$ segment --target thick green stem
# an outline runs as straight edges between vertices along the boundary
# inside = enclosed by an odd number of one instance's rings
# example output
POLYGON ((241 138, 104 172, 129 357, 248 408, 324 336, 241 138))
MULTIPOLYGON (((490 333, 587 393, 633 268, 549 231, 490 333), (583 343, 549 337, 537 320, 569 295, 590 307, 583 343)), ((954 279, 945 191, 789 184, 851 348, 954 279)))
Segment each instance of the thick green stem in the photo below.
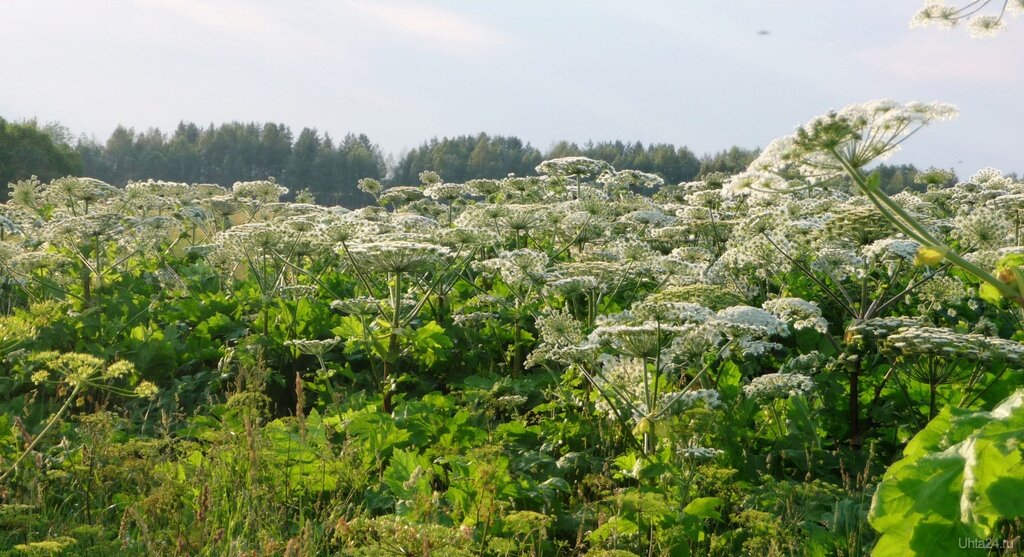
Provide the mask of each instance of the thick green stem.
POLYGON ((860 391, 859 381, 861 373, 861 359, 857 357, 852 361, 848 361, 847 368, 850 383, 849 392, 849 441, 851 448, 856 450, 860 448, 861 444, 860 435, 860 426, 859 413, 860 415, 859 402, 860 391))
POLYGON ((520 375, 522 363, 521 353, 522 333, 522 329, 518 309, 514 325, 514 330, 512 362, 512 369, 511 371, 512 377, 517 377, 520 375))
POLYGON ((930 390, 929 397, 929 420, 934 419, 936 415, 937 397, 937 386, 934 382, 929 385, 930 390))
POLYGON ((402 277, 400 272, 395 273, 394 282, 391 293, 392 303, 391 328, 388 344, 388 352, 385 358, 383 372, 383 399, 382 408, 385 413, 389 413, 393 410, 392 403, 394 391, 390 383, 391 378, 395 375, 400 354, 398 329, 401 323, 401 293, 402 277))
POLYGON ((81 277, 83 289, 83 300, 87 305, 91 304, 91 273, 88 266, 83 266, 81 273, 81 277))
POLYGON ((905 234, 928 247, 935 248, 940 247, 945 248, 944 257, 956 265, 997 289, 1002 294, 1019 305, 1024 306, 1024 299, 1021 294, 989 273, 964 258, 934 237, 929 231, 878 187, 870 185, 859 170, 851 165, 841 156, 833 150, 833 155, 837 158, 857 185, 882 214, 888 220, 905 234))

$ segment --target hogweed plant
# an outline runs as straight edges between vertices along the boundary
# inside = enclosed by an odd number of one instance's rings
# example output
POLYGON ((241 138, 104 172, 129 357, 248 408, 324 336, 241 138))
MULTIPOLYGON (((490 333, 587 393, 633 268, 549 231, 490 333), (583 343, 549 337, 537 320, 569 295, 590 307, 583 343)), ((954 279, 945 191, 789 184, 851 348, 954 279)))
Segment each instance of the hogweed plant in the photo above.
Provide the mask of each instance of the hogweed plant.
MULTIPOLYGON (((744 173, 731 177, 713 172, 679 184, 579 156, 539 164, 538 175, 450 182, 425 171, 415 186, 359 182, 375 204, 357 210, 316 206, 305 195, 289 202, 273 179, 224 186, 148 181, 117 188, 79 179, 19 182, 0 209, 0 364, 20 371, 0 377, 0 453, 5 469, 18 458, 27 478, 0 496, 46 505, 56 524, 66 516, 50 493, 74 492, 76 480, 89 486, 87 517, 127 516, 113 543, 171 553, 384 551, 388 544, 409 554, 458 547, 486 555, 515 554, 515 547, 545 555, 608 549, 649 555, 685 547, 691 554, 742 554, 770 542, 781 548, 863 555, 874 539, 865 522, 868 473, 852 489, 848 473, 877 458, 892 462, 925 415, 939 420, 987 406, 1021 383, 1020 318, 995 296, 1020 301, 1024 183, 989 168, 961 181, 945 170, 922 171, 912 189, 887 195, 870 168, 923 126, 956 113, 949 105, 877 101, 822 116, 768 147, 744 173), (89 440, 89 467, 99 447, 119 466, 81 472, 80 431, 62 428, 70 442, 46 443, 75 407, 107 409, 119 401, 103 393, 149 395, 158 385, 169 392, 146 409, 134 404, 110 409, 124 427, 89 440), (52 467, 30 477, 23 460, 33 455, 52 467)), ((38 522, 9 534, 14 543, 33 542, 38 522)), ((7 542, 6 504, 0 502, 0 553, 7 542)))
POLYGON ((911 27, 935 26, 941 28, 953 28, 966 20, 970 34, 974 37, 989 37, 998 34, 1005 26, 1007 18, 1017 16, 1024 12, 1024 3, 1020 0, 980 0, 949 2, 942 0, 927 0, 911 21, 911 27))
POLYGON ((102 390, 124 396, 133 396, 150 399, 154 398, 158 392, 157 387, 149 381, 140 380, 133 364, 122 360, 109 363, 93 355, 80 353, 39 352, 23 358, 15 358, 16 366, 31 374, 31 381, 40 387, 54 385, 64 390, 65 401, 47 421, 39 433, 29 439, 26 447, 0 476, 0 485, 18 471, 21 462, 36 449, 39 444, 68 413, 73 404, 81 403, 79 396, 85 389, 102 390))
MULTIPOLYGON (((297 339, 285 341, 285 345, 291 347, 300 354, 313 355, 319 364, 319 368, 316 373, 316 378, 320 383, 328 386, 328 390, 333 402, 337 403, 338 399, 334 389, 329 387, 329 382, 334 374, 330 370, 329 372, 325 359, 326 354, 336 347, 341 340, 338 336, 333 338, 320 340, 312 339, 297 339)), ((302 381, 301 376, 296 374, 296 384, 297 398, 302 398, 297 395, 302 390, 302 381)))
MULTIPOLYGON (((1024 344, 1015 341, 974 333, 961 333, 945 328, 929 327, 906 320, 870 321, 859 328, 861 340, 866 332, 880 345, 882 353, 892 358, 896 368, 902 370, 909 379, 926 385, 928 389, 928 420, 934 418, 938 411, 938 392, 940 387, 947 385, 962 385, 956 407, 970 408, 982 393, 1013 369, 1024 368, 1024 344)), ((909 397, 905 385, 900 385, 901 389, 909 397)), ((895 379, 899 385, 901 374, 896 374, 895 379)))
MULTIPOLYGON (((1024 307, 1019 270, 1004 271, 997 277, 959 253, 938 235, 934 228, 925 224, 915 209, 906 207, 881 189, 878 174, 866 174, 869 165, 894 153, 905 140, 930 123, 952 118, 957 111, 949 104, 915 102, 902 104, 889 100, 880 100, 846 107, 812 120, 797 129, 794 134, 773 141, 751 164, 747 171, 732 178, 725 188, 732 195, 807 195, 810 191, 841 189, 843 177, 851 180, 854 186, 853 193, 866 199, 889 225, 905 237, 874 243, 869 253, 866 247, 861 255, 852 253, 853 258, 888 252, 895 254, 895 267, 890 265, 882 287, 868 305, 865 295, 869 292, 866 281, 858 298, 843 288, 835 270, 824 268, 827 280, 818 279, 802 257, 794 257, 764 229, 763 236, 792 263, 818 284, 856 323, 878 317, 881 312, 935 276, 934 272, 894 288, 903 274, 916 272, 907 260, 913 252, 913 267, 951 265, 961 268, 982 281, 982 296, 988 298, 1003 296, 1024 307)), ((861 371, 859 356, 850 355, 849 360, 851 442, 859 444, 860 430, 858 382, 861 371)), ((983 237, 973 235, 974 244, 982 243, 983 237)))
POLYGON ((798 128, 795 133, 771 142, 751 165, 747 172, 733 179, 728 186, 733 191, 751 190, 763 192, 786 193, 827 187, 843 176, 853 181, 857 193, 865 196, 887 221, 908 238, 918 243, 917 264, 934 265, 946 260, 974 275, 997 293, 1024 307, 1024 292, 963 257, 941 240, 905 208, 881 190, 878 174, 867 175, 866 169, 870 164, 893 154, 905 140, 930 123, 953 118, 958 111, 951 104, 914 102, 901 104, 885 99, 846 107, 817 118, 798 128))
POLYGON ((371 330, 362 330, 383 363, 380 380, 383 396, 383 408, 390 413, 398 379, 400 359, 412 346, 414 321, 431 298, 445 293, 459 276, 468 259, 466 255, 420 236, 405 234, 395 234, 390 237, 367 238, 340 242, 337 251, 364 289, 364 294, 377 301, 371 307, 378 311, 378 319, 371 320, 371 330), (378 339, 378 331, 384 335, 378 339))

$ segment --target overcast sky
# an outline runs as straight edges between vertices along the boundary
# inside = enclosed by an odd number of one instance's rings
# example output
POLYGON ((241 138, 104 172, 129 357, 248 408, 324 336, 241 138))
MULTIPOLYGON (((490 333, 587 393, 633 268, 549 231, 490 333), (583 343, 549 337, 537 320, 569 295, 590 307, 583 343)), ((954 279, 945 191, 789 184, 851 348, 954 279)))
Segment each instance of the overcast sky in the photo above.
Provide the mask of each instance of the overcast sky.
POLYGON ((579 142, 617 139, 686 144, 698 154, 734 145, 758 147, 828 109, 875 98, 952 102, 961 108, 960 119, 921 131, 893 161, 955 168, 963 177, 984 166, 1024 172, 1024 20, 1012 22, 996 39, 970 40, 965 31, 911 30, 907 24, 921 0, 477 0, 471 1, 367 0, 0 0, 3 45, 0 49, 0 117, 62 122, 73 131, 105 139, 116 125, 172 130, 180 119, 206 124, 234 120, 283 122, 297 130, 308 125, 338 136, 350 132, 365 133, 395 154, 432 137, 480 132, 515 135, 544 150, 560 138, 579 142))

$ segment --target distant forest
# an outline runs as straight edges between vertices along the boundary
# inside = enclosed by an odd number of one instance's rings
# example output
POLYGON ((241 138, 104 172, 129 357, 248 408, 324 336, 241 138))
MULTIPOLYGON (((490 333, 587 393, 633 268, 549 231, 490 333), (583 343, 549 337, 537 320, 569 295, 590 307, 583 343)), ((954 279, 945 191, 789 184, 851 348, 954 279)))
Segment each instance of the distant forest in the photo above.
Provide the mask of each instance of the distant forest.
MULTIPOLYGON (((37 174, 42 180, 67 175, 89 176, 120 186, 130 181, 152 179, 196 183, 213 183, 229 186, 235 182, 273 177, 294 192, 307 188, 319 204, 361 207, 371 200, 355 186, 360 178, 371 177, 388 184, 417 184, 420 172, 433 169, 447 182, 460 182, 475 178, 502 178, 509 174, 530 175, 542 160, 567 156, 584 156, 605 161, 618 169, 633 169, 658 174, 669 184, 692 180, 712 172, 734 173, 744 170, 758 150, 734 147, 699 157, 686 146, 615 141, 580 144, 560 141, 544 152, 516 137, 482 134, 431 139, 396 157, 387 156, 376 143, 364 134, 350 134, 337 138, 308 127, 295 134, 286 124, 233 122, 203 127, 182 121, 171 134, 155 128, 140 132, 119 125, 105 141, 75 136, 61 124, 40 125, 34 121, 14 123, 0 119, 0 201, 6 197, 6 183, 37 174)), ((884 187, 892 192, 915 186, 913 176, 918 170, 911 165, 881 166, 884 187)))

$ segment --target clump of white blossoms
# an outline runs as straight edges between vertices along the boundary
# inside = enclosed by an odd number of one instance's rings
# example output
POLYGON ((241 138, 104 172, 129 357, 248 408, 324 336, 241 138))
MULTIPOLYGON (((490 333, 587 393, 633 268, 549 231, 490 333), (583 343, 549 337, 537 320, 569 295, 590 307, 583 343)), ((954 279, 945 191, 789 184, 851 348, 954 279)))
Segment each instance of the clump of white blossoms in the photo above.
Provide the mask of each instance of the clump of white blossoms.
POLYGON ((280 264, 278 257, 289 252, 285 231, 279 224, 267 222, 250 222, 225 230, 214 237, 214 248, 207 257, 208 261, 226 275, 232 275, 240 268, 247 268, 257 280, 264 293, 269 293, 276 287, 280 264))
POLYGON ((564 298, 569 298, 576 295, 587 294, 601 289, 602 283, 596 276, 561 276, 561 272, 554 275, 561 278, 555 278, 546 284, 544 288, 545 293, 559 295, 564 298))
POLYGON ((453 201, 464 197, 473 193, 471 189, 464 184, 458 183, 446 183, 442 182, 433 184, 424 188, 423 192, 429 199, 448 201, 453 201))
POLYGON ((629 223, 633 223, 653 227, 660 227, 672 224, 676 219, 674 216, 668 215, 658 210, 645 209, 631 212, 620 218, 620 220, 629 223))
POLYGON ((606 162, 585 157, 579 156, 570 156, 543 161, 534 169, 541 174, 551 176, 567 176, 582 177, 586 176, 591 177, 600 175, 604 172, 612 170, 610 165, 606 162))
MULTIPOLYGON (((708 408, 716 408, 721 405, 720 394, 713 389, 691 389, 680 391, 658 393, 652 389, 651 380, 652 372, 649 365, 639 358, 602 354, 599 360, 601 370, 593 378, 596 387, 619 405, 618 409, 601 400, 596 406, 599 411, 603 411, 613 418, 617 416, 620 411, 629 413, 628 418, 638 425, 656 420, 670 412, 680 412, 693 407, 702 401, 708 408)), ((664 374, 666 370, 661 370, 660 374, 664 374)))
POLYGON ((824 334, 828 332, 828 322, 823 318, 821 310, 816 303, 799 298, 790 297, 767 300, 762 307, 783 321, 791 325, 797 330, 814 330, 824 334))
POLYGON ((902 261, 906 263, 914 261, 921 246, 919 243, 911 240, 896 238, 883 238, 861 248, 861 252, 864 258, 870 263, 902 261))
POLYGON ((967 287, 960 278, 952 276, 937 276, 922 284, 917 293, 918 303, 918 311, 924 314, 935 312, 944 312, 952 317, 956 317, 956 305, 961 303, 968 298, 970 294, 967 287))
POLYGON ((537 286, 541 286, 551 277, 547 270, 549 258, 545 253, 525 248, 516 250, 501 252, 494 258, 473 263, 473 269, 501 277, 502 281, 511 286, 519 288, 537 286))
POLYGON ((961 359, 979 362, 1000 362, 1016 368, 1024 367, 1024 344, 1016 341, 970 333, 959 333, 949 329, 919 326, 902 328, 885 338, 882 345, 884 351, 896 357, 905 358, 918 356, 935 357, 946 359, 961 359))
POLYGON ((893 316, 895 317, 875 318, 854 322, 846 328, 846 342, 868 342, 881 340, 902 328, 923 326, 924 322, 921 317, 901 316, 893 316))
POLYGON ((412 186, 393 186, 383 191, 377 199, 379 204, 383 206, 389 205, 394 207, 398 207, 424 198, 424 193, 420 188, 412 186))
POLYGON ((739 173, 733 176, 724 184, 722 192, 728 198, 749 195, 753 193, 769 194, 787 190, 793 188, 799 188, 800 184, 797 182, 791 183, 775 173, 761 170, 749 170, 739 173))
POLYGON ((1003 215, 995 211, 986 209, 979 209, 969 214, 958 217, 954 220, 953 238, 960 242, 964 249, 972 250, 977 249, 996 249, 1008 245, 1012 231, 1003 215))
POLYGON ((376 198, 384 189, 383 185, 378 180, 371 178, 365 178, 358 180, 357 185, 358 189, 376 198))
POLYGON ((771 400, 803 395, 813 392, 815 385, 814 381, 809 376, 798 373, 770 373, 752 379, 750 383, 743 387, 744 394, 747 398, 755 400, 771 400))
POLYGON ((943 0, 926 0, 921 9, 915 14, 910 23, 911 27, 923 27, 932 25, 947 29, 954 27, 964 20, 968 21, 969 34, 974 37, 987 37, 996 35, 1005 25, 1007 15, 1016 16, 1024 11, 1024 0, 962 0, 955 4, 950 4, 943 0), (985 11, 990 6, 994 6, 996 10, 985 11))
POLYGON ((677 453, 681 458, 695 460, 712 460, 720 455, 724 454, 724 450, 698 446, 689 446, 678 449, 677 453))
POLYGON ((376 298, 368 296, 357 296, 339 300, 333 300, 330 305, 331 308, 344 314, 365 317, 379 314, 381 311, 380 301, 376 298))
POLYGON ((279 201, 281 196, 286 195, 289 190, 285 187, 278 184, 272 180, 258 180, 260 181, 235 182, 231 190, 237 198, 252 201, 259 203, 270 203, 279 201))
POLYGON ((61 207, 70 210, 75 214, 89 213, 91 208, 108 200, 120 198, 124 195, 124 191, 102 181, 90 178, 67 177, 54 180, 39 190, 41 200, 56 207, 61 207))
POLYGON ((794 245, 784 238, 770 239, 764 236, 755 236, 741 242, 737 239, 731 239, 728 247, 721 255, 706 271, 704 278, 710 283, 731 284, 742 288, 748 293, 754 294, 760 286, 752 279, 771 280, 776 276, 783 275, 791 270, 793 264, 779 253, 780 249, 792 255, 800 246, 794 245))
POLYGON ((714 317, 714 312, 708 308, 697 303, 681 301, 660 300, 655 297, 651 297, 635 305, 632 310, 633 314, 640 318, 669 323, 692 324, 706 323, 714 317))
POLYGON ((310 339, 298 339, 285 341, 284 345, 293 347, 303 354, 318 356, 322 356, 334 348, 341 340, 339 336, 333 338, 320 340, 310 339))
POLYGON ((355 243, 351 245, 342 244, 337 251, 351 259, 351 263, 358 269, 371 272, 392 273, 413 273, 426 271, 441 263, 444 258, 453 254, 449 248, 430 243, 398 239, 383 239, 383 240, 355 243))
POLYGON ((784 337, 789 335, 789 326, 785 322, 766 310, 749 306, 734 306, 718 311, 711 322, 711 326, 716 333, 733 342, 736 347, 729 351, 745 355, 757 356, 773 350, 782 348, 780 344, 770 341, 771 337, 777 336, 784 337))
POLYGON ((641 359, 648 358, 658 358, 667 347, 680 337, 689 336, 706 336, 706 329, 699 317, 692 322, 673 319, 662 321, 654 314, 638 315, 627 310, 618 314, 598 317, 597 326, 588 337, 588 342, 595 347, 606 347, 617 353, 641 359))
POLYGON ((627 191, 631 188, 638 188, 651 189, 660 187, 664 185, 664 181, 661 177, 657 175, 636 170, 623 170, 619 171, 609 170, 605 170, 597 179, 598 182, 604 185, 608 193, 618 193, 627 191))
POLYGON ((851 276, 860 274, 865 261, 853 249, 824 247, 819 250, 816 257, 811 263, 810 268, 815 271, 824 273, 839 281, 845 280, 851 276))
POLYGON ((783 363, 779 369, 779 373, 801 374, 810 376, 835 363, 833 357, 827 356, 817 351, 811 351, 811 352, 794 356, 789 358, 783 363))
MULTIPOLYGON (((957 115, 957 110, 952 104, 913 102, 902 104, 887 98, 859 104, 854 104, 813 119, 796 130, 794 134, 772 141, 751 164, 747 170, 772 173, 782 176, 794 173, 811 183, 816 183, 845 175, 851 169, 861 169, 872 162, 892 155, 903 141, 931 122, 951 119, 957 115)), ((777 189, 780 182, 764 183, 765 189, 777 189)))
POLYGON ((564 308, 562 311, 554 311, 537 317, 535 322, 540 336, 540 343, 528 357, 525 363, 526 367, 533 367, 545 361, 552 361, 568 365, 584 362, 593 358, 593 349, 585 344, 586 337, 583 333, 582 325, 564 308))

